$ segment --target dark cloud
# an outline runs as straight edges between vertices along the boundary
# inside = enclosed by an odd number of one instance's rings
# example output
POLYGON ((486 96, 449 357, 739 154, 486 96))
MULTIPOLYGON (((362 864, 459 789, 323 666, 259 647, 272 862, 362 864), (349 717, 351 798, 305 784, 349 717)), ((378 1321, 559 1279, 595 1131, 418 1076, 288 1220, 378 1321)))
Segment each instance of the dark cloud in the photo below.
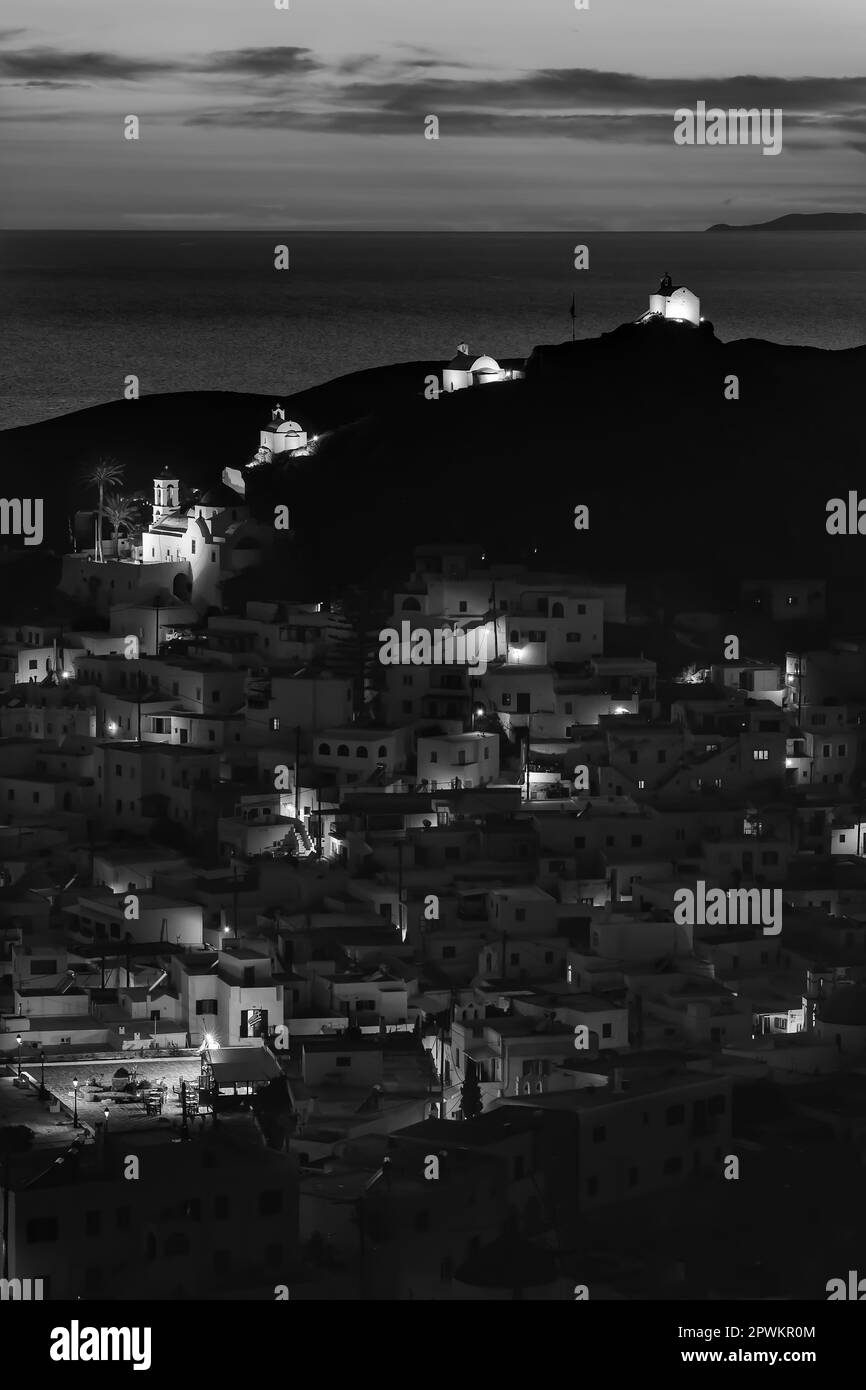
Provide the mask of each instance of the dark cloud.
POLYGON ((83 82, 73 81, 66 81, 47 79, 30 79, 23 82, 8 83, 7 85, 20 87, 33 88, 64 89, 88 87, 92 84, 83 82))
POLYGON ((250 48, 212 53, 194 66, 196 71, 256 76, 263 78, 310 73, 320 70, 323 66, 307 48, 291 46, 271 46, 262 48, 250 48))
MULTIPOLYGON (((298 101, 212 108, 190 118, 190 124, 368 134, 423 135, 425 116, 435 114, 440 120, 440 136, 552 136, 608 143, 672 144, 675 112, 679 108, 694 109, 698 100, 722 109, 765 108, 783 111, 783 134, 814 147, 848 147, 859 150, 866 131, 866 78, 773 78, 754 76, 706 79, 660 79, 586 69, 545 69, 508 78, 367 80, 328 86, 327 100, 318 100, 314 108, 298 101)), ((432 59, 408 59, 425 67, 432 59)))
POLYGON ((57 79, 122 80, 136 80, 146 77, 176 71, 184 65, 175 62, 131 58, 108 52, 79 52, 65 51, 47 46, 38 46, 0 54, 0 76, 45 80, 57 79))

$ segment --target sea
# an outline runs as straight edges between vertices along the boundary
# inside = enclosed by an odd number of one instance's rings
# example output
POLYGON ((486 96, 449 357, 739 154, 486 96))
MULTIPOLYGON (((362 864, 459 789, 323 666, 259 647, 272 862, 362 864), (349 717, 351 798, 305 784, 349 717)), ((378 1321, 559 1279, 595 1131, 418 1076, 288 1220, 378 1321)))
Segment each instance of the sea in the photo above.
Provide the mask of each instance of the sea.
POLYGON ((524 357, 538 343, 597 336, 639 316, 664 273, 699 294, 702 312, 722 340, 752 338, 838 350, 866 343, 866 232, 566 233, 354 232, 1 232, 0 240, 0 429, 28 424, 122 397, 127 376, 138 377, 140 394, 211 390, 285 396, 353 371, 392 363, 450 357, 461 341, 474 353, 524 357), (575 270, 575 247, 588 247, 589 269, 575 270), (288 247, 288 269, 274 269, 277 246, 288 247))

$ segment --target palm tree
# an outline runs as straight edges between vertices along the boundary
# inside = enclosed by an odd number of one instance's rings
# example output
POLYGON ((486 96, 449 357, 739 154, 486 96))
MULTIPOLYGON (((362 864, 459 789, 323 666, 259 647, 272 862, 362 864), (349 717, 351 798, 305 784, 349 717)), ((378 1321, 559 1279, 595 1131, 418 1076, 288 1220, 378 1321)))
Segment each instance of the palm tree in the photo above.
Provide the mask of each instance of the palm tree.
POLYGON ((106 456, 99 459, 85 471, 83 480, 86 486, 98 488, 98 521, 97 528, 96 559, 100 560, 104 558, 102 551, 102 530, 104 511, 104 490, 106 486, 119 485, 123 481, 124 467, 117 460, 106 456))
POLYGON ((138 507, 134 501, 118 493, 110 493, 105 496, 104 503, 104 513, 112 529, 112 537, 114 549, 114 556, 117 557, 118 534, 121 527, 129 531, 138 518, 138 507))

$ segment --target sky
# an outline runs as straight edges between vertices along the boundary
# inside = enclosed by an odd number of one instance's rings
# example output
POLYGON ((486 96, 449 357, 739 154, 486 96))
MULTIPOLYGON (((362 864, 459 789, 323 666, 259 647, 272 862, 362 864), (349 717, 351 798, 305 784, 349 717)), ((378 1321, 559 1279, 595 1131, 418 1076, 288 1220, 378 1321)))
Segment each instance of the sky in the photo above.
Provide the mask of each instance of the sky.
POLYGON ((287 11, 263 0, 3 0, 0 34, 0 226, 6 228, 515 230, 581 228, 585 230, 699 229, 715 221, 750 222, 790 212, 866 211, 866 4, 857 0, 592 0, 585 10, 566 0, 289 0, 287 11), (763 156, 760 146, 679 146, 673 142, 674 112, 703 100, 708 106, 782 109, 784 146, 778 157, 763 156), (138 116, 139 140, 124 139, 124 117, 138 116), (426 117, 438 117, 439 139, 425 139, 426 117))

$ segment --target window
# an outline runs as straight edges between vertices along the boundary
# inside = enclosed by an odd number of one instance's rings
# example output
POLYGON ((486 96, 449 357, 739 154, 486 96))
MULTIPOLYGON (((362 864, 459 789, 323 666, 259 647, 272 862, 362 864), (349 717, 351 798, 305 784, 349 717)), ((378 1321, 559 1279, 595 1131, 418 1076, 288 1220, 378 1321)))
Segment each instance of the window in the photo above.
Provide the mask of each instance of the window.
POLYGON ((566 632, 566 643, 580 643, 581 639, 581 635, 580 632, 566 632))
POLYGON ((823 744, 822 747, 822 756, 827 757, 831 755, 831 744, 823 744))
POLYGON ((347 745, 342 744, 337 747, 337 756, 342 757, 349 757, 349 750, 347 745))
POLYGON ((573 847, 577 849, 584 849, 586 845, 586 836, 575 836, 573 842, 573 847))
POLYGON ((512 697, 510 692, 505 692, 503 691, 500 696, 500 704, 506 708, 510 707, 512 703, 512 697))
POLYGON ((544 963, 548 965, 552 964, 554 959, 554 953, 550 951, 545 952, 544 963))
POLYGON ((764 761, 768 760, 769 754, 768 750, 764 749, 753 749, 753 760, 758 761, 764 761))
POLYGON ((845 757, 847 754, 847 746, 844 744, 839 744, 837 747, 837 755, 840 757, 845 757))
POLYGON ((269 1190, 259 1193, 258 1207, 260 1215, 268 1215, 277 1214, 282 1211, 283 1207, 282 1193, 278 1190, 269 1190))
POLYGON ((52 1242, 58 1240, 58 1222, 56 1217, 42 1217, 29 1220, 26 1224, 26 1240, 28 1244, 52 1242))
POLYGON ((685 1107, 682 1105, 676 1105, 669 1107, 666 1111, 666 1124, 670 1126, 684 1121, 685 1117, 685 1107))
POLYGON ((631 847, 641 847, 643 844, 643 839, 642 835, 631 835, 631 847))
POLYGON ((779 856, 777 851, 769 850, 761 853, 761 863, 764 865, 773 866, 778 864, 779 860, 779 856))
POLYGON ((366 759, 369 757, 369 751, 367 747, 359 744, 356 751, 357 758, 366 759))
POLYGON ((216 998, 203 998, 196 1001, 196 1015, 217 1015, 218 1011, 218 1002, 216 998))
POLYGON ((612 1035, 612 1023, 604 1023, 602 1026, 602 1038, 610 1038, 612 1035))
POLYGON ((515 921, 520 922, 525 921, 526 913, 524 908, 516 908, 515 911, 515 921))
POLYGON ((387 749, 385 745, 380 745, 377 752, 377 757, 381 759, 387 757, 388 755, 387 749))
POLYGON ((452 959, 456 957, 456 949, 453 945, 443 946, 442 955, 442 959, 452 959))
POLYGON ((318 751, 319 755, 329 756, 331 752, 330 745, 327 743, 320 743, 318 751))
POLYGON ((509 956, 509 964, 513 966, 517 966, 520 962, 520 957, 519 953, 513 952, 509 956))
POLYGON ((338 1056, 336 1059, 336 1067, 351 1067, 352 1063, 351 1056, 338 1056))
POLYGON ((564 711, 565 715, 571 716, 573 713, 573 702, 565 702, 564 707, 564 711))

